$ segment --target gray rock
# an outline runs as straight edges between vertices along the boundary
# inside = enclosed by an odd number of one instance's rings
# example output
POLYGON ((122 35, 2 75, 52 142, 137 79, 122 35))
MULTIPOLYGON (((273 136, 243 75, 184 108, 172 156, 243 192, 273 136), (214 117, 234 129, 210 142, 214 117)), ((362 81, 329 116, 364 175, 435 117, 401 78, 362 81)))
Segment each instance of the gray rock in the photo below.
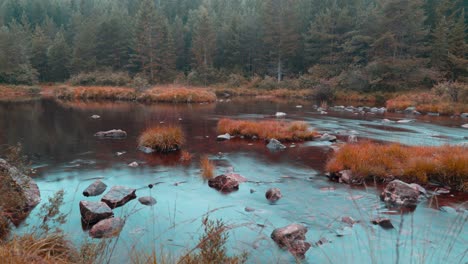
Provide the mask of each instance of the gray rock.
POLYGON ((156 150, 152 148, 144 146, 138 146, 138 150, 146 154, 150 154, 156 152, 156 150))
POLYGON ((271 202, 275 202, 279 200, 282 196, 281 192, 279 188, 271 188, 269 189, 268 189, 265 195, 266 199, 270 201, 271 202))
POLYGON ((406 183, 399 180, 395 180, 387 184, 387 185, 383 191, 380 196, 381 200, 385 202, 389 207, 401 207, 399 206, 414 208, 417 204, 420 191, 412 186, 406 183))
POLYGON ((125 138, 127 137, 127 133, 125 131, 118 129, 114 129, 107 131, 103 131, 97 132, 94 136, 98 137, 99 138, 103 138, 120 139, 125 138))
POLYGON ((104 184, 101 180, 97 180, 90 185, 83 191, 83 195, 87 197, 90 196, 97 196, 101 194, 106 190, 107 186, 108 185, 104 184))
POLYGON ((464 124, 460 126, 463 128, 467 128, 468 130, 468 124, 464 124))
POLYGON ((217 141, 223 141, 230 140, 231 138, 231 137, 229 133, 225 133, 227 134, 219 135, 217 137, 217 141))
POLYGON ((109 238, 114 237, 119 235, 125 223, 125 221, 121 218, 110 218, 101 221, 94 225, 89 232, 90 236, 94 238, 109 238))
POLYGON ((435 112, 428 112, 427 115, 430 116, 440 116, 440 114, 435 112))
POLYGON ((226 175, 222 174, 224 175, 215 176, 217 177, 208 180, 208 183, 209 187, 213 188, 219 191, 226 192, 230 192, 235 191, 239 189, 239 182, 235 179, 226 175))
POLYGON ((378 225, 385 229, 393 229, 394 227, 389 218, 376 218, 372 220, 371 219, 371 223, 375 225, 378 225))
POLYGON ((407 107, 404 111, 405 114, 413 114, 414 111, 416 111, 416 107, 407 107))
POLYGON ((94 119, 98 119, 101 117, 98 115, 92 115, 91 118, 94 119))
POLYGON ((349 135, 347 141, 349 143, 357 143, 358 141, 357 136, 355 135, 349 135))
POLYGON ((420 185, 415 183, 410 183, 412 184, 408 184, 416 190, 419 191, 420 194, 427 195, 427 193, 426 189, 421 186, 420 185))
POLYGON ((459 116, 462 118, 468 118, 468 113, 463 113, 459 116))
POLYGON ((281 143, 281 142, 275 139, 270 139, 268 145, 267 143, 267 148, 271 150, 282 150, 286 149, 286 146, 282 144, 281 143))
POLYGON ((352 171, 350 170, 343 170, 338 173, 339 177, 338 181, 341 183, 351 184, 353 179, 352 171))
MULTIPOLYGON (((21 207, 23 208, 14 208, 15 210, 19 209, 23 211, 28 212, 34 208, 41 200, 40 196, 40 192, 38 186, 33 179, 28 176, 24 174, 17 168, 8 163, 6 160, 0 159, 0 172, 11 178, 12 180, 17 186, 20 193, 24 198, 24 203, 21 207)), ((7 212, 9 208, 4 208, 7 212)), ((5 183, 0 183, 1 184, 5 183)))
POLYGON ((125 204, 129 201, 136 198, 136 189, 130 188, 123 186, 113 186, 109 192, 104 195, 104 197, 102 197, 101 201, 106 203, 109 207, 114 208, 121 206, 125 204))
POLYGON ((327 133, 325 133, 321 136, 320 136, 319 140, 322 141, 336 142, 337 139, 336 136, 330 135, 327 133))
POLYGON ((81 215, 83 222, 87 224, 91 224, 99 222, 99 221, 113 216, 113 214, 112 210, 107 204, 103 202, 81 201, 80 200, 79 206, 81 215))
POLYGON ((146 196, 138 198, 138 200, 141 204, 149 206, 155 205, 157 203, 156 199, 150 196, 146 196))
POLYGON ((271 237, 276 243, 279 247, 288 249, 292 254, 296 256, 303 257, 306 252, 310 247, 309 243, 305 242, 306 238, 305 235, 308 231, 306 227, 302 225, 298 224, 293 224, 276 229, 272 232, 271 237))

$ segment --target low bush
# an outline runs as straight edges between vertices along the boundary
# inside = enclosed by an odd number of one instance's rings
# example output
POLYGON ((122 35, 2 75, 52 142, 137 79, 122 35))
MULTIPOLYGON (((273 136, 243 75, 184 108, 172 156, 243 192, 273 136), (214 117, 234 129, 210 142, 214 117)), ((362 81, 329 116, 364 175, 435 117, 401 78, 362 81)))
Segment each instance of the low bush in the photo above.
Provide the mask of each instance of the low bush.
POLYGON ((80 73, 71 77, 70 79, 70 83, 77 86, 86 86, 90 85, 95 86, 124 86, 129 85, 132 81, 130 77, 127 72, 116 72, 109 70, 104 70, 100 71, 97 71, 84 73, 80 73))
POLYGON ((138 98, 139 101, 150 102, 157 102, 180 103, 200 103, 215 102, 217 98, 215 93, 207 89, 199 88, 172 87, 157 87, 152 89, 148 90, 141 94, 138 98))
POLYGON ((439 83, 433 87, 433 92, 438 96, 440 96, 444 97, 449 101, 454 102, 458 102, 467 104, 468 102, 468 85, 467 83, 457 82, 442 82, 440 83, 439 83))
POLYGON ((55 90, 55 94, 57 98, 64 99, 72 99, 95 100, 136 100, 136 92, 133 88, 113 87, 91 86, 89 87, 61 87, 55 90))
POLYGON ((360 182, 376 179, 379 181, 388 181, 396 178, 408 182, 414 182, 425 184, 429 181, 441 183, 463 191, 468 191, 468 154, 468 147, 447 145, 438 147, 406 146, 398 144, 393 144, 385 145, 367 142, 356 144, 348 144, 339 149, 327 163, 326 170, 332 173, 336 173, 343 170, 351 170, 355 181, 360 182))
POLYGON ((274 121, 249 121, 243 120, 221 119, 218 123, 217 129, 220 134, 228 133, 234 136, 242 136, 250 138, 255 137, 262 139, 270 139, 274 138, 278 140, 289 141, 295 141, 310 140, 319 134, 318 133, 310 129, 307 123, 299 121, 292 122, 274 121))
POLYGON ((468 111, 468 104, 464 103, 457 103, 453 102, 446 97, 433 92, 417 92, 413 93, 409 93, 401 95, 387 101, 386 106, 389 111, 402 111, 411 106, 416 107, 416 110, 423 113, 431 112, 435 112, 439 113, 443 115, 450 115, 462 113, 468 111))
POLYGON ((180 126, 155 126, 147 129, 142 133, 138 139, 138 144, 139 146, 151 148, 159 152, 163 152, 164 153, 179 150, 184 143, 185 139, 183 132, 180 126))

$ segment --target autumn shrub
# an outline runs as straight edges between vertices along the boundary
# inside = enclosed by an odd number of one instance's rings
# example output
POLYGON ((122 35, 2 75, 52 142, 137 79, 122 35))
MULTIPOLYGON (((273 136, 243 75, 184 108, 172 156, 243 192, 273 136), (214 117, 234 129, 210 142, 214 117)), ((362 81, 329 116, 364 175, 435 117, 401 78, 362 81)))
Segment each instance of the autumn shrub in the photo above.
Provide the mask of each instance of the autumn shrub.
POLYGON ((239 87, 247 84, 248 82, 248 80, 243 76, 239 74, 233 74, 235 73, 231 74, 230 74, 227 81, 227 85, 231 87, 239 87))
POLYGON ((441 96, 445 97, 451 101, 451 102, 455 102, 468 103, 468 85, 467 83, 459 82, 442 82, 437 84, 433 87, 433 91, 437 96, 441 96))
POLYGON ((203 178, 208 179, 212 178, 214 175, 214 170, 215 168, 213 162, 208 159, 210 158, 206 155, 203 155, 200 160, 200 165, 203 178))
POLYGON ((201 88, 172 87, 158 87, 147 90, 138 97, 138 101, 151 102, 156 102, 179 103, 198 103, 215 102, 217 98, 215 93, 207 89, 201 88))
POLYGON ((0 100, 21 98, 24 97, 32 97, 40 95, 41 87, 37 86, 32 86, 10 85, 0 85, 0 100))
POLYGON ((460 190, 468 191, 468 183, 468 148, 464 146, 452 146, 448 145, 436 147, 416 146, 406 146, 398 144, 379 144, 368 142, 364 142, 357 144, 348 144, 339 149, 326 164, 326 170, 332 173, 336 173, 343 170, 352 170, 353 181, 360 182, 376 179, 380 181, 388 181, 396 178, 404 181, 425 184, 429 181, 437 182, 448 185, 460 190))
POLYGON ((273 90, 274 89, 279 88, 279 84, 276 78, 270 76, 266 76, 264 79, 257 83, 255 87, 254 88, 269 90, 273 90))
POLYGON ((172 125, 168 126, 156 126, 148 128, 139 136, 138 141, 138 145, 142 147, 146 147, 151 148, 159 152, 168 152, 175 151, 180 149, 184 143, 185 139, 184 134, 180 126, 175 126, 172 125))
POLYGON ((243 136, 249 138, 256 137, 260 139, 269 139, 273 138, 285 141, 295 141, 310 140, 319 134, 315 131, 311 130, 305 122, 297 121, 292 122, 280 121, 251 121, 243 120, 221 119, 218 123, 217 129, 220 134, 228 133, 234 136, 243 136))
POLYGON ((130 77, 127 72, 116 72, 109 70, 100 70, 102 71, 85 72, 75 75, 70 78, 70 83, 76 86, 125 86, 131 83, 132 79, 130 77))
POLYGON ((186 151, 181 151, 180 157, 180 161, 183 162, 188 162, 192 160, 192 154, 190 152, 186 151))
POLYGON ((131 88, 118 87, 104 86, 92 86, 86 87, 82 86, 74 87, 69 87, 65 86, 55 90, 55 94, 57 98, 70 100, 72 99, 95 100, 134 100, 136 97, 136 91, 131 88))
POLYGON ((414 93, 410 93, 399 95, 394 98, 387 101, 387 109, 390 111, 401 111, 411 106, 415 107, 417 111, 423 113, 434 112, 439 113, 443 115, 449 115, 458 114, 468 111, 468 104, 459 102, 452 102, 450 98, 441 94, 437 94, 440 92, 416 92, 414 93))

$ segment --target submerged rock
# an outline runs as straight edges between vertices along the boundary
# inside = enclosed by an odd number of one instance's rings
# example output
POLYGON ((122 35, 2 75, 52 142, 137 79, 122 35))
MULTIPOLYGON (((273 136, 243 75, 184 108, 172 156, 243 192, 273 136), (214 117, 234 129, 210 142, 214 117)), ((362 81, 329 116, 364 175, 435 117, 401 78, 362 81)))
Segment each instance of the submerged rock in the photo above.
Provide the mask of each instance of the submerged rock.
POLYGON ((108 185, 104 184, 101 180, 97 180, 90 185, 83 191, 83 195, 87 197, 90 196, 97 196, 101 194, 106 190, 107 186, 108 185))
MULTIPOLYGON (((21 196, 21 201, 20 208, 11 208, 16 211, 21 211, 28 212, 34 208, 41 200, 40 196, 40 192, 38 186, 33 179, 28 176, 24 174, 17 168, 8 163, 6 160, 0 159, 0 173, 1 173, 8 177, 14 182, 18 195, 21 196)), ((2 208, 8 212, 10 208, 2 208)), ((7 184, 2 182, 1 184, 7 184)))
POLYGON ((378 225, 385 229, 393 229, 394 227, 389 218, 382 218, 378 217, 380 218, 376 218, 372 220, 371 219, 371 223, 375 225, 378 225))
POLYGON ((117 236, 119 235, 126 221, 121 218, 110 218, 98 222, 97 224, 93 226, 89 232, 90 236, 94 238, 108 238, 112 237, 117 236))
POLYGON ((156 152, 156 150, 152 148, 144 146, 140 146, 139 145, 138 150, 146 154, 150 154, 156 152))
POLYGON ((304 257, 305 253, 310 248, 311 244, 305 241, 306 238, 305 235, 308 231, 306 227, 302 225, 298 224, 292 224, 278 229, 276 229, 272 232, 271 237, 276 243, 279 247, 288 249, 293 255, 300 257, 304 257))
POLYGON ((224 141, 229 140, 231 139, 231 135, 229 133, 225 133, 227 134, 219 135, 217 137, 217 141, 224 141))
POLYGON ((111 208, 110 208, 106 203, 102 202, 82 201, 81 200, 79 204, 81 216, 84 223, 89 224, 93 224, 98 222, 102 220, 113 216, 114 215, 111 208))
POLYGON ((130 167, 134 167, 134 168, 139 166, 139 164, 137 162, 133 162, 127 165, 130 167))
POLYGON ((101 201, 106 203, 109 207, 114 208, 121 206, 125 204, 129 201, 136 198, 136 189, 131 188, 123 186, 113 186, 109 192, 103 197, 102 197, 101 201))
POLYGON ((271 150, 282 150, 286 149, 286 146, 282 144, 281 143, 281 142, 276 139, 272 138, 274 139, 270 139, 268 145, 267 143, 267 148, 271 150))
POLYGON ((138 200, 141 204, 149 206, 155 205, 157 203, 156 199, 150 196, 143 196, 145 197, 140 197, 138 200))
POLYGON ((281 192, 279 188, 271 188, 269 189, 268 189, 265 195, 266 199, 270 201, 271 202, 275 202, 279 200, 282 196, 281 192))
POLYGON ((383 191, 380 196, 381 200, 385 202, 389 207, 398 206, 413 208, 417 206, 419 194, 420 193, 419 189, 399 180, 395 180, 387 184, 387 185, 383 191))
POLYGON ((344 218, 343 216, 341 220, 344 224, 345 223, 351 226, 352 226, 359 221, 354 220, 352 217, 348 216, 344 216, 344 218))
POLYGON ((118 129, 114 129, 107 131, 103 131, 97 132, 94 136, 101 138, 121 139, 127 137, 127 133, 125 131, 118 129))
POLYGON ((235 179, 226 175, 222 174, 224 175, 215 176, 217 177, 208 180, 208 183, 209 187, 213 188, 219 191, 226 192, 230 192, 235 191, 239 189, 239 182, 235 179))

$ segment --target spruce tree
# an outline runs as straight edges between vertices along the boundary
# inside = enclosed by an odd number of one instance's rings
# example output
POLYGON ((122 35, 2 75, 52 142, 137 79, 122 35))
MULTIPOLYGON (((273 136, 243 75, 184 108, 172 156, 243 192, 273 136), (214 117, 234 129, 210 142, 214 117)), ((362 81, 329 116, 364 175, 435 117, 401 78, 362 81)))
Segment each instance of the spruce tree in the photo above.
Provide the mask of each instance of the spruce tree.
POLYGON ((68 79, 70 74, 69 70, 70 66, 71 54, 71 49, 65 40, 64 31, 62 28, 56 35, 51 45, 48 50, 49 77, 48 79, 52 81, 64 81, 68 79))

